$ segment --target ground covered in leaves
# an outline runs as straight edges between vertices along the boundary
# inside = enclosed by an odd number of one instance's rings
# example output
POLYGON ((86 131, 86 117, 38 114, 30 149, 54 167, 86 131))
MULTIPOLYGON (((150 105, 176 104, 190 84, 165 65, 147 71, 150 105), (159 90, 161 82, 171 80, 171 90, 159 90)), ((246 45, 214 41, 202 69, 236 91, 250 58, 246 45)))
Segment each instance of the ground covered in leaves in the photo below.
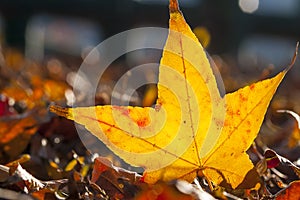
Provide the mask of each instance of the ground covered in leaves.
MULTIPOLYGON (((300 88, 296 87, 300 82, 288 75, 275 97, 267 114, 259 135, 253 145, 248 152, 262 181, 261 187, 256 190, 230 190, 217 186, 212 191, 202 177, 198 177, 192 184, 178 179, 171 182, 162 182, 152 185, 144 183, 140 169, 134 169, 123 162, 111 153, 103 144, 97 153, 92 149, 87 149, 78 135, 73 122, 55 115, 48 111, 49 105, 55 104, 70 106, 74 100, 72 89, 72 78, 81 63, 49 58, 42 63, 37 63, 26 59, 17 51, 8 49, 1 53, 0 64, 0 165, 0 199, 7 199, 241 199, 300 199, 300 183, 299 179, 300 147, 299 116, 296 114, 300 112, 298 92, 300 88)), ((225 56, 212 56, 221 73, 227 91, 233 91, 242 86, 267 77, 274 73, 271 68, 266 67, 264 71, 253 70, 249 76, 240 71, 233 58, 225 56)), ((125 63, 121 60, 110 67, 97 91, 96 100, 97 104, 102 105, 109 103, 112 89, 115 82, 128 68, 125 63)), ((146 95, 151 104, 156 101, 156 90, 151 87, 146 87, 138 91, 132 99, 132 105, 144 105, 146 95)), ((84 96, 75 100, 79 103, 85 101, 90 97, 84 96)), ((97 140, 91 136, 91 144, 97 140)))

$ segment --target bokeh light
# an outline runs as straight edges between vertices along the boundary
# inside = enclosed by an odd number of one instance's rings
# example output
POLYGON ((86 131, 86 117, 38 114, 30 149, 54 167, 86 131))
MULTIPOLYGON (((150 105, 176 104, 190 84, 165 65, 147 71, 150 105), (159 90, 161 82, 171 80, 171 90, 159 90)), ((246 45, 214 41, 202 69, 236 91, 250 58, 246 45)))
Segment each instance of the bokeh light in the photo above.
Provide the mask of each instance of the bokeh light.
POLYGON ((255 12, 258 8, 259 4, 259 0, 239 0, 239 6, 243 12, 247 13, 251 13, 255 12))

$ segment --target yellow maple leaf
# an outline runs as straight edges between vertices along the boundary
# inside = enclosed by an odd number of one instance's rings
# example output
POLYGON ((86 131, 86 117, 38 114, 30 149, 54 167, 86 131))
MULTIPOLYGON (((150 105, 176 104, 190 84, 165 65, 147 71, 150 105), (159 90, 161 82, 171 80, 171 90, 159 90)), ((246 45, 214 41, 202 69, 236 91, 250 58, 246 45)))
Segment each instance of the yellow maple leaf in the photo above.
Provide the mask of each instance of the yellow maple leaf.
MULTIPOLYGON (((247 174, 254 171, 254 166, 245 152, 251 145, 259 130, 269 103, 277 88, 287 71, 280 72, 277 76, 251 85, 221 97, 217 85, 216 80, 205 52, 183 17, 176 0, 170 0, 170 19, 169 23, 170 29, 159 68, 158 97, 155 108, 148 107, 114 106, 109 105, 103 106, 72 108, 63 108, 51 105, 50 110, 61 116, 65 117, 85 126, 91 132, 107 145, 111 150, 131 165, 145 167, 144 180, 148 183, 154 183, 159 180, 168 181, 175 179, 184 179, 191 182, 198 175, 204 176, 208 181, 218 185, 224 182, 228 187, 236 188, 241 185, 247 174)), ((247 185, 241 187, 254 187, 247 185)))

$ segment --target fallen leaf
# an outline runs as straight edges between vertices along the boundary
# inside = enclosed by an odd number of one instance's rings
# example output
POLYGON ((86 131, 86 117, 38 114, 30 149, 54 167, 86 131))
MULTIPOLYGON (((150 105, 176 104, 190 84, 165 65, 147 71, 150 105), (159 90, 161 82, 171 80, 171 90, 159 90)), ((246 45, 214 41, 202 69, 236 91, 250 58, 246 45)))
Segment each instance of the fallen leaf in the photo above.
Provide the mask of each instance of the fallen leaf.
POLYGON ((32 136, 32 135, 36 133, 38 127, 37 125, 37 121, 31 116, 26 116, 26 117, 14 119, 2 119, 0 122, 0 151, 2 155, 0 160, 3 162, 14 159, 22 153, 27 146, 32 136))
MULTIPOLYGON (((186 194, 182 192, 177 189, 178 185, 173 186, 175 185, 168 184, 161 182, 160 182, 153 185, 147 185, 146 187, 142 188, 142 191, 138 193, 134 199, 137 200, 174 200, 178 199, 185 200, 192 200, 199 199, 195 197, 190 194, 186 194)), ((206 195, 206 199, 211 200, 215 199, 213 198, 207 198, 207 196, 206 195)), ((179 187, 187 187, 182 184, 179 187)))
POLYGON ((245 87, 222 98, 219 92, 216 81, 205 52, 181 14, 176 0, 170 0, 170 31, 164 49, 159 69, 158 96, 155 108, 147 107, 104 106, 73 108, 63 108, 51 105, 50 110, 61 116, 65 117, 83 125, 101 140, 115 153, 131 165, 145 167, 144 181, 148 183, 154 183, 159 180, 168 181, 176 179, 182 179, 192 182, 196 176, 203 176, 207 179, 209 184, 222 185, 234 188, 253 188, 259 181, 257 173, 246 151, 251 145, 259 130, 269 103, 281 81, 289 68, 279 73, 274 77, 245 87), (250 176, 253 182, 244 181, 250 176))
POLYGON ((267 149, 264 154, 267 165, 268 168, 272 168, 276 167, 280 164, 284 166, 287 166, 291 168, 300 179, 300 168, 291 162, 291 161, 284 157, 279 155, 274 151, 270 149, 267 149))
POLYGON ((291 183, 290 183, 288 187, 281 191, 276 194, 276 200, 295 200, 300 199, 300 181, 295 181, 291 183))
MULTIPOLYGON (((8 186, 6 185, 16 186, 26 193, 33 193, 33 196, 37 198, 38 199, 45 199, 43 198, 46 192, 47 193, 53 193, 59 191, 59 188, 69 180, 65 179, 55 180, 46 181, 42 181, 36 178, 21 166, 17 161, 7 164, 9 166, 0 165, 1 173, 6 173, 6 180, 3 181, 1 186, 8 186)), ((12 198, 15 199, 19 199, 17 198, 12 198)))
POLYGON ((49 200, 47 199, 51 200, 54 199, 52 200, 56 199, 55 196, 54 192, 46 188, 44 188, 42 189, 31 193, 31 195, 32 197, 37 200, 49 200))
POLYGON ((107 195, 116 199, 125 199, 132 198, 137 190, 135 184, 139 183, 141 177, 137 173, 133 172, 117 167, 113 166, 111 162, 107 159, 103 157, 96 157, 92 174, 91 182, 96 184, 105 191, 107 195))
POLYGON ((9 181, 9 185, 10 184, 14 183, 15 184, 26 193, 32 192, 33 191, 37 191, 41 189, 45 188, 46 185, 47 184, 42 181, 39 180, 33 176, 28 172, 19 164, 18 165, 10 167, 11 181, 9 181))

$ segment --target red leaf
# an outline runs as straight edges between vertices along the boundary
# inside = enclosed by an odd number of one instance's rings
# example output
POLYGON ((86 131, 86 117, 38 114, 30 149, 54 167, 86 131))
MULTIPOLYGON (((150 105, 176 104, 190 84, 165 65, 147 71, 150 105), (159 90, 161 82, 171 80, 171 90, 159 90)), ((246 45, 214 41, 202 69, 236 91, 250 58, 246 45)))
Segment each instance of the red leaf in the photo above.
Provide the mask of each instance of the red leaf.
POLYGON ((295 181, 291 183, 288 187, 276 194, 276 200, 299 200, 300 198, 300 181, 295 181))

